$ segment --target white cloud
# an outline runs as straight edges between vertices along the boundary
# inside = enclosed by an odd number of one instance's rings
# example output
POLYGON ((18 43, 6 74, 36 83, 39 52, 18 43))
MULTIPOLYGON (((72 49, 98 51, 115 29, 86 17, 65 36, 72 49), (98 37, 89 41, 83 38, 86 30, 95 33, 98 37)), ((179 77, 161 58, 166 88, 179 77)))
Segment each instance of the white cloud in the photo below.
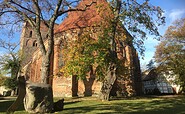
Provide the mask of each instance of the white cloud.
POLYGON ((171 22, 172 22, 183 17, 184 14, 185 16, 185 9, 176 9, 172 10, 170 14, 169 15, 169 16, 171 20, 171 22))

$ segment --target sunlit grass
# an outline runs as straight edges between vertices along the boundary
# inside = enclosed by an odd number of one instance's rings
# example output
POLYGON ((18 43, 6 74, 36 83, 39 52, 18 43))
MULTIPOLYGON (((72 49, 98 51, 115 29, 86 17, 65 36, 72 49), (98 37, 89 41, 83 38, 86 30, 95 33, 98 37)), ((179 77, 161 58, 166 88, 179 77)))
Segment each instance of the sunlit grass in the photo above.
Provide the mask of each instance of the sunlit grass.
MULTIPOLYGON (((113 113, 120 114, 158 114, 156 113, 165 114, 185 114, 185 97, 183 96, 179 96, 177 97, 161 97, 149 98, 143 97, 139 98, 121 99, 117 100, 105 101, 101 101, 95 98, 90 97, 82 98, 65 98, 65 101, 64 110, 60 112, 56 112, 54 113, 71 114, 85 114, 83 113, 90 114, 110 114, 108 113, 115 114, 113 113)), ((10 106, 13 101, 1 101, 0 99, 0 113, 5 113, 6 109, 10 106)), ((27 113, 23 110, 23 106, 22 108, 15 112, 15 114, 18 114, 27 113)), ((55 100, 58 100, 60 98, 55 98, 55 100)))
POLYGON ((95 114, 105 113, 103 114, 110 113, 116 113, 133 114, 137 113, 138 114, 154 114, 158 113, 163 114, 181 114, 185 113, 185 98, 183 97, 180 97, 176 98, 145 98, 133 99, 125 100, 127 99, 117 100, 113 100, 108 102, 106 101, 103 102, 98 100, 84 100, 77 102, 72 103, 74 104, 66 104, 64 108, 66 109, 61 113, 67 114, 78 113, 85 113, 92 114, 97 113, 95 114))

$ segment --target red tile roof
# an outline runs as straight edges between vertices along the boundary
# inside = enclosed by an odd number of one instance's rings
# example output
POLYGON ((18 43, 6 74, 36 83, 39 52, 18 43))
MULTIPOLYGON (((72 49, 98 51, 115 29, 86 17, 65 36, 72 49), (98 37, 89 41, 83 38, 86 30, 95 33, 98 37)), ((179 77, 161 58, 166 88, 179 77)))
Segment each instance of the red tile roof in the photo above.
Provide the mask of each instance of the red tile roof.
POLYGON ((85 5, 89 5, 93 2, 91 1, 96 1, 96 3, 94 3, 89 7, 87 7, 86 11, 75 11, 68 13, 68 17, 59 25, 55 31, 55 33, 61 32, 67 30, 76 28, 80 28, 89 26, 93 26, 94 25, 102 20, 101 16, 100 16, 98 11, 97 6, 103 5, 107 5, 108 3, 107 4, 106 0, 82 0, 77 7, 78 8, 83 9, 87 6, 85 5))

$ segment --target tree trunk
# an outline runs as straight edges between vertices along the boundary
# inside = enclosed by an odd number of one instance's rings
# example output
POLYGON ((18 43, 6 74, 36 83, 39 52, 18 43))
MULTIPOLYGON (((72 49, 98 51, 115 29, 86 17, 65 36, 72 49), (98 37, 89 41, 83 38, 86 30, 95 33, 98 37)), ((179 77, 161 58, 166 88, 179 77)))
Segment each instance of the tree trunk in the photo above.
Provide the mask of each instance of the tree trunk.
POLYGON ((110 97, 110 93, 113 86, 116 80, 116 68, 115 64, 111 63, 108 69, 107 74, 104 81, 103 80, 103 84, 102 87, 100 91, 100 96, 98 97, 102 100, 107 100, 108 101, 110 97))
POLYGON ((46 56, 43 56, 41 70, 41 83, 48 84, 49 82, 50 68, 50 58, 45 55, 46 56))
POLYGON ((113 21, 112 24, 112 31, 111 29, 112 36, 110 37, 111 39, 111 43, 110 41, 111 46, 110 53, 111 60, 110 65, 107 72, 107 75, 106 75, 104 80, 103 83, 100 93, 100 99, 103 100, 109 100, 110 96, 110 93, 115 82, 117 77, 116 70, 117 69, 116 66, 117 53, 116 52, 116 41, 115 43, 116 35, 116 31, 119 20, 119 16, 121 7, 121 0, 116 0, 116 7, 114 13, 115 16, 113 21))
POLYGON ((40 45, 44 45, 39 47, 41 48, 40 49, 42 53, 42 59, 41 74, 41 83, 48 84, 49 84, 49 78, 51 74, 49 73, 51 73, 50 69, 52 64, 51 64, 53 60, 54 56, 53 52, 54 48, 54 32, 53 34, 54 28, 53 29, 54 25, 50 25, 50 27, 48 31, 49 35, 48 40, 48 44, 47 49, 44 44, 40 41, 40 45))
POLYGON ((25 96, 26 92, 25 85, 25 78, 22 76, 18 78, 19 85, 18 88, 19 88, 19 92, 17 97, 13 104, 7 109, 7 114, 13 113, 14 111, 18 109, 18 106, 19 108, 22 103, 23 105, 23 100, 25 96))

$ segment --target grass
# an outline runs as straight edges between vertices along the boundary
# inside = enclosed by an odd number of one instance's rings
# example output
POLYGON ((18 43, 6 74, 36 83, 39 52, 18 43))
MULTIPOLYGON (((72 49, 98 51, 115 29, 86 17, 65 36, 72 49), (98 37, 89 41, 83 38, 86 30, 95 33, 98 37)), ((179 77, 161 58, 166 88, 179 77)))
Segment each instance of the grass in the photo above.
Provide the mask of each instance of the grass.
MULTIPOLYGON (((185 96, 170 96, 170 97, 163 96, 161 97, 152 97, 148 98, 148 97, 135 98, 127 99, 123 99, 108 101, 101 101, 91 97, 79 98, 66 98, 65 101, 64 110, 60 112, 56 112, 54 113, 71 114, 111 114, 154 114, 158 113, 163 114, 185 114, 185 96)), ((13 103, 14 99, 10 100, 6 100, 4 101, 0 100, 0 113, 5 113, 7 108, 13 103)), ((26 112, 24 111, 22 106, 14 113, 17 114, 25 114, 26 112)), ((55 98, 55 100, 59 99, 60 98, 55 98)))

